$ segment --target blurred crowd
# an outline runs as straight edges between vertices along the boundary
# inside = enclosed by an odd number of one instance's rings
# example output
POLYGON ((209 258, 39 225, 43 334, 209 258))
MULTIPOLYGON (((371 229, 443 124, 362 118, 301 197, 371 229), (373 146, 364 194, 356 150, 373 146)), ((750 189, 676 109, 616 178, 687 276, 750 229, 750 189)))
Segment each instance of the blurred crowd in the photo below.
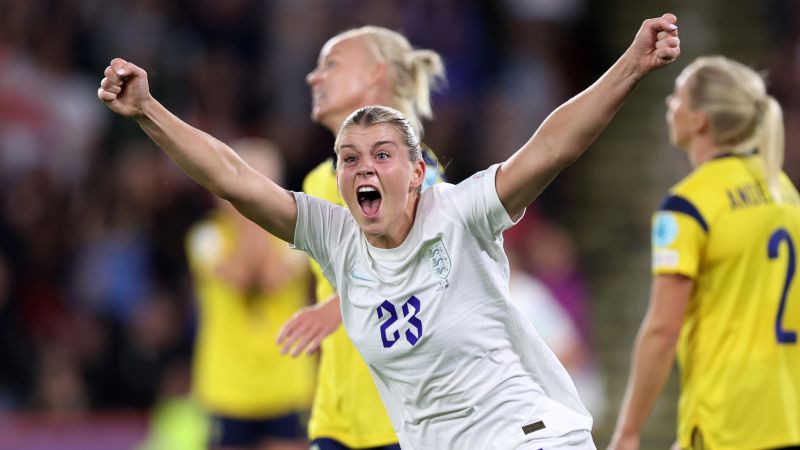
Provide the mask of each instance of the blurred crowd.
MULTIPOLYGON (((457 181, 507 156, 523 143, 548 112, 583 86, 608 64, 598 41, 578 31, 587 23, 592 3, 582 0, 371 0, 171 0, 46 0, 26 1, 0 0, 0 411, 35 411, 56 414, 123 409, 148 409, 162 396, 186 391, 196 317, 184 250, 185 232, 213 206, 211 198, 172 165, 133 123, 115 117, 99 103, 95 93, 103 70, 113 57, 122 57, 148 70, 152 93, 180 117, 226 142, 246 135, 270 138, 281 150, 286 163, 286 188, 298 189, 304 173, 332 152, 332 137, 309 120, 310 96, 304 77, 315 65, 320 46, 337 32, 370 23, 403 31, 415 46, 435 49, 444 57, 449 83, 433 100, 434 122, 427 124, 425 140, 439 155, 450 181, 457 181)), ((590 358, 591 331, 587 313, 588 294, 573 239, 558 223, 561 190, 555 185, 509 236, 511 258, 522 272, 538 280, 571 324, 579 358, 590 358)), ((800 16, 798 2, 774 0, 771 18, 780 47, 770 62, 774 92, 785 107, 787 126, 787 173, 800 180, 800 158, 790 150, 800 144, 800 16)))

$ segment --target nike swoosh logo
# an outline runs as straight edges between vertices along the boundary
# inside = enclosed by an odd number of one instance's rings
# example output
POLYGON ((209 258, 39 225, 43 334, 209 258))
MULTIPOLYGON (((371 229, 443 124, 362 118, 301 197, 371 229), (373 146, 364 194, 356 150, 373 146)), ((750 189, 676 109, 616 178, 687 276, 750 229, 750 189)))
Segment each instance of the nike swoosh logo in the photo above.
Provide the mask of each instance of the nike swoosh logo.
POLYGON ((354 279, 367 282, 374 282, 374 280, 364 277, 360 275, 355 272, 351 272, 351 277, 354 279))
POLYGON ((351 271, 350 276, 357 280, 366 281, 370 282, 370 283, 374 281, 373 279, 362 276, 354 272, 352 272, 351 271))

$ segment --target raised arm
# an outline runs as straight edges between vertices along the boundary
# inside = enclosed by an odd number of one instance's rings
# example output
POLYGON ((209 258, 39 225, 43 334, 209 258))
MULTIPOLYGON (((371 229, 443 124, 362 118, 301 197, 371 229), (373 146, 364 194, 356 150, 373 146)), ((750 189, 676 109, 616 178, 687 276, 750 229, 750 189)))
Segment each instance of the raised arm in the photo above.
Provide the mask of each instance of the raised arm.
POLYGON ((668 64, 680 55, 680 49, 676 23, 678 19, 672 14, 665 14, 659 18, 645 20, 631 45, 609 70, 591 86, 556 109, 540 126, 528 142, 501 165, 496 177, 496 186, 498 194, 509 215, 516 216, 536 198, 558 173, 581 156, 607 125, 641 79, 650 72, 668 64))
POLYGON ((97 94, 99 99, 113 111, 125 117, 134 119, 148 136, 177 164, 193 179, 216 195, 231 202, 241 213, 271 233, 288 242, 293 242, 297 213, 296 205, 292 195, 244 162, 230 147, 206 133, 189 125, 171 113, 151 96, 149 90, 146 71, 131 63, 116 57, 106 69, 97 94))

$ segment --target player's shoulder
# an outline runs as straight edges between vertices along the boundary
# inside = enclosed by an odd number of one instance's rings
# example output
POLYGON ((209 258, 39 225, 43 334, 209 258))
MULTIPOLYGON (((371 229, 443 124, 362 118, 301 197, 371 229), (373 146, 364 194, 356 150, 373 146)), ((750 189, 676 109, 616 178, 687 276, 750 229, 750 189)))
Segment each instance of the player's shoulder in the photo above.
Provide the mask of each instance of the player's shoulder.
POLYGON ((667 197, 662 201, 662 206, 670 201, 674 202, 676 198, 689 203, 699 210, 710 212, 726 206, 727 202, 726 193, 735 179, 744 177, 741 181, 747 181, 751 177, 738 174, 744 169, 737 158, 723 158, 718 160, 712 160, 700 166, 682 179, 671 188, 667 197))
POLYGON ((715 165, 703 165, 686 176, 679 181, 670 189, 670 194, 679 195, 683 197, 695 197, 704 192, 715 189, 720 185, 718 177, 719 173, 719 168, 715 165))

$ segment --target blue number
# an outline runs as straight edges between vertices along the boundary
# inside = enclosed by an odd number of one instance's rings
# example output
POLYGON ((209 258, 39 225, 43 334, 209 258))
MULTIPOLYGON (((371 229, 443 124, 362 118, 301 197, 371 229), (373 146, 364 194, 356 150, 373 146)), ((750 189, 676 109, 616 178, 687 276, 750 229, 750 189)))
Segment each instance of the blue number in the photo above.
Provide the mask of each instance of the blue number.
POLYGON ((384 310, 388 313, 390 317, 380 325, 381 337, 384 348, 391 348, 399 338, 399 331, 394 331, 392 339, 387 338, 387 329, 397 321, 397 313, 393 304, 385 300, 377 309, 377 314, 379 319, 383 318, 384 310))
POLYGON ((413 295, 402 307, 402 311, 404 316, 410 319, 407 321, 417 329, 416 335, 409 329, 405 331, 406 338, 412 346, 416 344, 419 338, 421 338, 423 330, 421 321, 417 316, 420 310, 420 301, 413 295), (410 305, 414 307, 414 312, 409 318, 409 306, 410 305))
POLYGON ((785 309, 788 292, 794 276, 796 265, 794 244, 789 234, 786 230, 781 228, 775 231, 771 236, 768 245, 768 253, 769 259, 776 259, 779 255, 779 248, 782 241, 786 242, 788 253, 788 265, 784 284, 775 323, 775 332, 778 343, 787 344, 793 344, 797 342, 797 333, 794 331, 784 330, 782 327, 782 321, 785 309))
MULTIPOLYGON (((381 340, 384 348, 390 348, 400 339, 400 331, 396 330, 392 333, 391 337, 387 335, 389 328, 398 321, 398 316, 396 307, 386 299, 378 307, 376 311, 378 319, 382 319, 387 312, 389 317, 380 325, 381 340)), ((410 329, 406 329, 404 334, 409 343, 413 346, 417 343, 422 336, 423 330, 422 322, 417 315, 421 310, 421 303, 414 295, 402 305, 401 310, 404 318, 408 318, 407 323, 416 329, 416 334, 410 329)))

